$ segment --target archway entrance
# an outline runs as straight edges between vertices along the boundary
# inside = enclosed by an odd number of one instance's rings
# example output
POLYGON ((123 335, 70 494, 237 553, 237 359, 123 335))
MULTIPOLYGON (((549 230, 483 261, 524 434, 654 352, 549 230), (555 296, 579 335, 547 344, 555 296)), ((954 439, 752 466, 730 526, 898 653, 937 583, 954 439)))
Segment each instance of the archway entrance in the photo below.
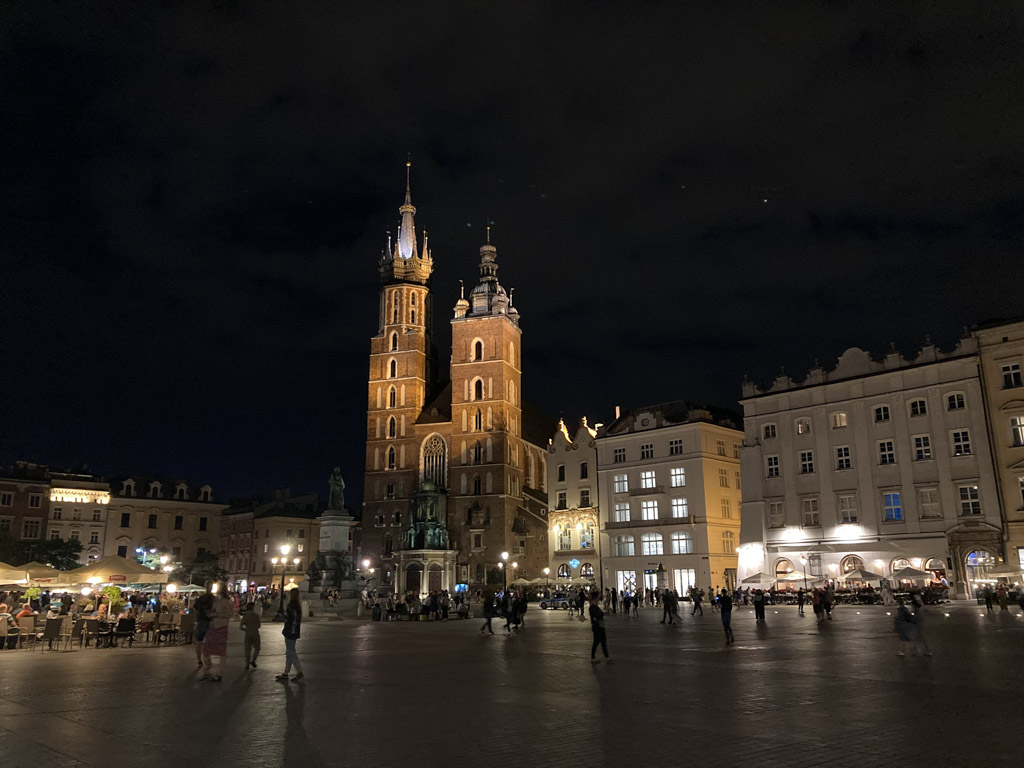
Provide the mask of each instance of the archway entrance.
POLYGON ((986 578, 987 569, 996 565, 996 559, 991 553, 984 549, 979 548, 968 553, 965 559, 965 568, 969 590, 969 594, 973 595, 985 585, 980 581, 986 578))
POLYGON ((421 594, 421 578, 422 574, 421 567, 415 563, 408 566, 406 573, 406 582, 405 587, 407 592, 411 592, 417 595, 421 594))
POLYGON ((442 575, 443 573, 440 565, 434 564, 429 566, 428 575, 428 590, 440 592, 442 588, 442 575))

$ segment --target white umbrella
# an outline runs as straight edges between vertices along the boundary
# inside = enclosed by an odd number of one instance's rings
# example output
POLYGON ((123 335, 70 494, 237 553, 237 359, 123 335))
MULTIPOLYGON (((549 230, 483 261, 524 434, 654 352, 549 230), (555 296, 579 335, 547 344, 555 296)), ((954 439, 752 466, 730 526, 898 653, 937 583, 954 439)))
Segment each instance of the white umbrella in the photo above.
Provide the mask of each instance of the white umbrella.
POLYGON ((893 573, 891 578, 897 581, 907 580, 912 581, 935 578, 931 572, 919 570, 908 566, 893 573))
POLYGON ((510 583, 510 585, 521 586, 526 586, 531 584, 530 580, 523 578, 517 578, 510 583))
POLYGON ((1024 573, 1024 569, 1019 566, 1015 566, 1008 564, 1003 565, 986 570, 986 575, 991 576, 1018 576, 1024 573))
POLYGON ((771 575, 764 572, 759 572, 751 576, 745 578, 741 580, 741 583, 746 584, 762 584, 775 582, 776 578, 771 575))
POLYGON ((797 571, 792 571, 777 581, 793 582, 806 580, 808 581, 812 581, 818 578, 813 575, 797 571))
POLYGON ((205 593, 206 589, 202 586, 191 584, 177 587, 176 592, 178 594, 188 594, 205 593))
POLYGON ((879 581, 885 577, 869 571, 865 569, 856 569, 841 575, 838 578, 845 581, 879 581))
POLYGON ((27 574, 24 568, 12 566, 0 561, 0 583, 7 584, 13 584, 26 582, 27 574))
POLYGON ((141 582, 152 583, 166 583, 168 579, 166 573, 148 568, 137 562, 114 555, 62 574, 61 584, 110 583, 124 585, 141 582))

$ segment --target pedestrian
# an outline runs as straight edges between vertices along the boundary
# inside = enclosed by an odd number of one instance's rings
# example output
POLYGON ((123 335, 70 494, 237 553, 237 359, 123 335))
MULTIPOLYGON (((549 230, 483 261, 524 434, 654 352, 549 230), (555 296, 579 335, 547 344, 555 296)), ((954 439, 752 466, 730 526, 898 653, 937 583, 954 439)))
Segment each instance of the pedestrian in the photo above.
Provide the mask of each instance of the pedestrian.
POLYGON ((256 660, 259 654, 261 646, 260 634, 261 620, 259 613, 255 609, 255 605, 251 602, 246 605, 245 612, 240 622, 240 629, 244 632, 245 668, 257 668, 256 660))
POLYGON ((691 589, 691 597, 693 604, 691 615, 692 617, 698 610, 703 617, 702 601, 703 592, 695 588, 691 589))
POLYGON ((216 591, 213 596, 213 606, 210 612, 210 625, 203 644, 204 680, 213 681, 219 681, 223 678, 220 671, 215 673, 213 669, 213 661, 215 657, 220 659, 219 670, 223 670, 226 654, 229 622, 234 613, 234 604, 225 591, 216 591))
POLYGON ((617 611, 618 595, 616 589, 611 589, 611 613, 616 615, 617 611))
POLYGON ((731 627, 731 617, 733 605, 733 600, 726 589, 722 589, 721 593, 718 599, 719 609, 727 644, 734 644, 734 636, 731 627))
POLYGON ((985 586, 982 592, 984 599, 987 611, 993 611, 993 592, 990 586, 985 586))
POLYGON ((812 598, 812 607, 817 623, 823 621, 822 596, 822 590, 819 588, 813 591, 812 598))
POLYGON ((206 592, 193 603, 192 611, 195 616, 194 644, 197 661, 197 667, 202 668, 204 664, 204 645, 210 626, 214 604, 214 599, 211 582, 206 582, 206 592))
POLYGON ((828 620, 832 621, 832 611, 834 599, 834 594, 830 585, 823 590, 822 608, 828 620))
POLYGON ((632 611, 632 616, 638 618, 639 614, 638 613, 639 602, 640 602, 638 595, 635 593, 631 595, 630 603, 632 611))
POLYGON ((491 623, 495 613, 495 602, 494 598, 489 596, 483 600, 484 623, 480 630, 482 634, 486 630, 492 635, 494 634, 491 623))
POLYGON ((576 606, 581 623, 584 619, 584 607, 587 600, 587 596, 585 590, 581 588, 577 593, 576 600, 576 606))
POLYGON ((596 650, 600 644, 604 657, 606 661, 610 661, 607 644, 606 632, 604 624, 604 614, 599 605, 596 591, 591 597, 589 612, 593 637, 591 653, 591 663, 600 663, 596 656, 596 650))
POLYGON ((805 594, 803 588, 799 588, 797 594, 798 615, 803 616, 804 614, 805 594))
POLYGON ((1001 584, 1000 585, 997 591, 997 597, 1000 608, 1000 611, 1008 611, 1008 593, 1005 585, 1001 584))
POLYGON ((666 589, 662 598, 663 618, 659 623, 665 624, 667 619, 669 624, 674 623, 671 612, 671 601, 668 590, 666 589))
POLYGON ((525 630, 525 613, 527 612, 528 602, 526 595, 521 590, 517 590, 517 596, 519 604, 518 611, 518 623, 521 630, 525 630))
POLYGON ((290 670, 294 667, 297 673, 290 681, 297 682, 304 679, 301 664, 296 653, 296 642, 300 638, 301 622, 302 618, 298 590, 293 588, 286 610, 284 626, 282 632, 284 638, 286 654, 285 669, 283 673, 276 676, 275 680, 288 683, 290 670))
POLYGON ((753 601, 755 612, 755 618, 757 623, 765 623, 765 607, 766 597, 763 590, 757 589, 754 594, 753 601))

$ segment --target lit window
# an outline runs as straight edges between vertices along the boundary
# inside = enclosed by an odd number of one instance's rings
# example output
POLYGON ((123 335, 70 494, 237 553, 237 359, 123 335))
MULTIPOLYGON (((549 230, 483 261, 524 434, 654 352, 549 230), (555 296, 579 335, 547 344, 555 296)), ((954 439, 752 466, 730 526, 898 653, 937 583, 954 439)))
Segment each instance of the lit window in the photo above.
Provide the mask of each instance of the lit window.
POLYGON ((766 476, 771 478, 780 476, 780 465, 778 456, 766 456, 766 476))
POLYGON ((642 460, 647 459, 653 459, 654 453, 653 444, 645 444, 641 445, 640 452, 640 457, 642 460))
POLYGON ((847 414, 844 412, 834 412, 831 417, 832 427, 834 429, 846 428, 848 424, 847 414))
POLYGON ((1010 420, 1012 442, 1013 446, 1017 447, 1024 446, 1024 416, 1013 416, 1010 420))
POLYGON ((915 460, 920 461, 933 459, 929 435, 918 435, 913 437, 915 456, 915 460))
POLYGON ((571 539, 571 530, 567 528, 559 530, 558 537, 558 550, 568 550, 572 548, 571 539))
POLYGON ((961 393, 952 393, 947 396, 947 409, 951 411, 956 410, 960 410, 965 408, 965 396, 961 393))
POLYGON ((663 555, 663 538, 661 533, 646 533, 641 536, 642 554, 646 556, 663 555))
POLYGON ((977 485, 965 485, 959 486, 960 512, 961 516, 972 516, 981 514, 981 509, 979 493, 979 489, 977 485))
POLYGON ((953 456, 971 455, 972 451, 969 432, 968 430, 956 430, 951 433, 951 439, 953 447, 953 456))
POLYGON ((901 498, 901 493, 897 491, 883 492, 884 521, 889 522, 903 521, 903 516, 901 498))
POLYGON ((811 431, 811 423, 809 419, 803 418, 796 420, 795 429, 797 434, 809 434, 811 431))
POLYGON ((735 553, 735 537, 733 531, 725 531, 722 535, 722 549, 725 554, 731 554, 735 553))
POLYGON ((838 446, 835 448, 836 460, 836 470, 846 470, 851 469, 852 465, 850 450, 850 446, 838 446))
POLYGON ((688 518, 688 503, 685 497, 680 498, 675 498, 671 500, 672 518, 688 518))
POLYGON ((777 434, 776 425, 772 423, 763 425, 763 435, 764 439, 771 439, 775 438, 777 434))
POLYGON ((879 441, 878 443, 879 465, 888 465, 895 464, 895 460, 894 441, 890 440, 883 441, 879 441))
POLYGON ((855 495, 851 494, 838 495, 838 505, 840 516, 841 523, 858 523, 858 518, 855 495))
POLYGON ((809 474, 814 473, 814 468, 813 451, 802 451, 800 454, 800 468, 801 474, 809 474))
POLYGON ((785 524, 784 507, 783 502, 768 502, 768 509, 769 514, 768 519, 768 525, 770 529, 783 528, 785 524))
POLYGON ((557 573, 557 577, 563 579, 571 579, 571 570, 567 564, 563 564, 558 567, 557 573))
POLYGON ((921 519, 940 518, 941 516, 938 488, 922 488, 918 489, 918 500, 921 519))
POLYGON ((620 475, 615 475, 613 479, 613 487, 615 493, 628 493, 628 482, 627 475, 622 474, 620 475))
POLYGON ((653 489, 656 485, 656 473, 653 471, 641 471, 641 489, 653 489))
POLYGON ((692 534, 688 531, 674 531, 671 535, 672 554, 693 554, 693 539, 692 534))
POLYGON ((630 502, 616 502, 614 506, 615 518, 615 522, 626 522, 630 521, 630 502))
POLYGON ((925 400, 921 399, 917 399, 909 402, 910 416, 915 417, 923 416, 927 414, 927 405, 925 400))
POLYGON ((657 500, 646 500, 641 502, 642 520, 657 520, 659 516, 658 513, 658 504, 657 500))
POLYGON ((1003 387, 1007 389, 1010 388, 1015 388, 1023 386, 1021 367, 1019 363, 1005 364, 1002 367, 1003 387))
POLYGON ((890 410, 888 406, 882 405, 874 408, 874 422, 879 423, 890 421, 890 410))
POLYGON ((685 468, 681 467, 675 467, 670 469, 670 483, 671 487, 685 487, 686 483, 686 479, 685 468))
POLYGON ((616 556, 633 556, 635 553, 634 537, 630 535, 624 535, 615 538, 616 556))
POLYGON ((819 503, 817 497, 809 497, 802 500, 803 525, 806 527, 815 527, 820 526, 820 522, 819 503))

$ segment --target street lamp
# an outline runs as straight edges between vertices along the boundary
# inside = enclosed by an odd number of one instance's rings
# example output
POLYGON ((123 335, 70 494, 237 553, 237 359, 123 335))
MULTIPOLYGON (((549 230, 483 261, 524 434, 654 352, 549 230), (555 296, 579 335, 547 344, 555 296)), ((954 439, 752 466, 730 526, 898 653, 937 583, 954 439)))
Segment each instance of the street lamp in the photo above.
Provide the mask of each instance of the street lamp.
MULTIPOLYGON (((291 549, 290 544, 283 544, 278 548, 282 556, 279 558, 275 557, 270 560, 275 566, 279 561, 282 567, 280 594, 280 598, 278 610, 274 620, 277 621, 284 621, 286 617, 284 607, 284 597, 285 575, 288 561, 287 556, 291 549)), ((299 559, 296 558, 296 565, 299 559)))
POLYGON ((807 591, 807 577, 806 568, 808 561, 806 557, 801 557, 800 560, 802 567, 803 576, 804 584, 804 590, 807 591))
POLYGON ((549 580, 550 568, 546 566, 543 570, 545 576, 546 592, 550 593, 549 580))
POLYGON ((502 569, 503 579, 503 591, 507 591, 507 574, 506 565, 508 560, 509 554, 506 550, 501 553, 501 560, 503 561, 498 564, 499 568, 502 569))

